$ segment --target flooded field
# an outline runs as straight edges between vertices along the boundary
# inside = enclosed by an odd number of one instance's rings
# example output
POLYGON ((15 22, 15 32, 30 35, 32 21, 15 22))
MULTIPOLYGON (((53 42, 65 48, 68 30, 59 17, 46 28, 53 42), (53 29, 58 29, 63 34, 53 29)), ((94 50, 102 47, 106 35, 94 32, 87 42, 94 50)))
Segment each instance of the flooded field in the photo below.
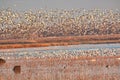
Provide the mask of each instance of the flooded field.
POLYGON ((10 49, 1 49, 0 52, 8 52, 6 51, 10 52, 8 51, 12 52, 10 51, 16 52, 23 51, 21 52, 26 51, 30 52, 39 51, 44 51, 48 52, 46 51, 50 52, 53 51, 51 52, 55 51, 64 50, 62 51, 67 50, 72 50, 70 51, 77 50, 89 50, 102 49, 108 48, 109 49, 117 49, 118 48, 119 50, 120 46, 120 43, 115 43, 117 44, 85 44, 75 45, 61 46, 53 46, 45 47, 41 47, 33 48, 35 47, 31 48, 24 48, 10 49))

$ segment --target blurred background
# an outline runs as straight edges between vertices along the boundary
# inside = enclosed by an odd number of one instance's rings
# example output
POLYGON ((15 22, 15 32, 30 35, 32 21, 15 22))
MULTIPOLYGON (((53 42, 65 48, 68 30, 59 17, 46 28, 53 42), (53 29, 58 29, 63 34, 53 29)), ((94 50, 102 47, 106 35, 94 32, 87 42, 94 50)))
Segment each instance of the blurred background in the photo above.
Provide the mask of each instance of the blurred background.
POLYGON ((0 9, 8 8, 8 7, 13 9, 16 10, 20 11, 31 10, 29 9, 34 10, 43 8, 44 10, 44 8, 47 9, 73 9, 80 8, 91 9, 95 8, 106 9, 120 9, 120 0, 0 0, 0 9))

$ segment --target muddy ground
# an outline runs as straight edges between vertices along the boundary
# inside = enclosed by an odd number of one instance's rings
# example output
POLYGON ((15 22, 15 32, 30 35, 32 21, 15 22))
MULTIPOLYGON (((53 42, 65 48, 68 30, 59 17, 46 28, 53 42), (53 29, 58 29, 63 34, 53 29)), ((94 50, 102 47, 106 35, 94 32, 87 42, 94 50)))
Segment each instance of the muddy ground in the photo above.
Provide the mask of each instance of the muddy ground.
POLYGON ((83 44, 94 44, 109 43, 120 43, 120 34, 111 34, 107 35, 93 35, 89 36, 91 35, 86 36, 88 35, 84 36, 74 36, 58 37, 45 37, 37 39, 27 40, 22 39, 20 40, 15 39, 13 40, 0 40, 0 49, 15 48, 20 48, 35 47, 40 47, 53 46, 57 46, 68 45, 83 44))

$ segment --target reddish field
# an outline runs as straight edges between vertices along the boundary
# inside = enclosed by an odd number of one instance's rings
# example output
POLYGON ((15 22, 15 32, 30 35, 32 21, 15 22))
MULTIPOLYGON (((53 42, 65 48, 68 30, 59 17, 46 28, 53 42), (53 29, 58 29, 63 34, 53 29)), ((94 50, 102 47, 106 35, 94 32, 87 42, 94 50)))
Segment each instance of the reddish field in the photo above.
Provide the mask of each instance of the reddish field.
MULTIPOLYGON (((35 58, 37 57, 30 58, 26 56, 26 58, 17 58, 9 56, 8 58, 4 59, 0 58, 0 80, 119 80, 120 78, 120 56, 109 56, 103 57, 99 56, 95 57, 72 57, 66 58, 67 57, 60 58, 62 57, 56 58, 35 58)), ((90 44, 95 43, 93 44, 108 43, 120 43, 120 34, 112 34, 110 35, 99 35, 79 36, 53 37, 47 37, 39 39, 31 40, 0 40, 0 49, 15 48, 21 48, 34 47, 53 46, 62 45, 81 44, 90 44)))
POLYGON ((7 59, 5 60, 6 62, 0 65, 0 72, 1 70, 0 76, 0 80, 119 80, 120 78, 120 73, 119 69, 120 63, 120 56, 114 57, 115 56, 103 57, 97 56, 99 57, 82 57, 64 58, 42 58, 44 59, 36 58, 31 58, 25 59, 27 58, 15 59, 7 59))
POLYGON ((80 44, 93 44, 108 43, 120 43, 120 34, 111 34, 109 35, 94 35, 78 36, 74 36, 58 37, 44 37, 39 39, 29 40, 0 40, 0 49, 15 48, 22 48, 33 47, 37 47, 52 46, 65 45, 80 44))

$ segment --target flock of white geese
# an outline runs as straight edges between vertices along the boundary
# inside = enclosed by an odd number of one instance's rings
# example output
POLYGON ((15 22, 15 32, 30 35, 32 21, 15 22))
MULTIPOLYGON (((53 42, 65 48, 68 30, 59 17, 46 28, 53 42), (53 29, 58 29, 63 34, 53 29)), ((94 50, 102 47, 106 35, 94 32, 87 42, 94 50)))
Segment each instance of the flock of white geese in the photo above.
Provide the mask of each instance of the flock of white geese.
POLYGON ((27 38, 25 39, 31 38, 31 36, 37 37, 56 36, 73 36, 90 35, 94 35, 115 34, 119 34, 120 32, 120 10, 106 10, 94 9, 90 10, 80 9, 64 10, 60 9, 48 10, 41 9, 37 11, 30 11, 32 10, 22 12, 16 11, 13 10, 8 8, 9 9, 1 9, 0 12, 0 39, 4 39, 23 38, 27 38))

